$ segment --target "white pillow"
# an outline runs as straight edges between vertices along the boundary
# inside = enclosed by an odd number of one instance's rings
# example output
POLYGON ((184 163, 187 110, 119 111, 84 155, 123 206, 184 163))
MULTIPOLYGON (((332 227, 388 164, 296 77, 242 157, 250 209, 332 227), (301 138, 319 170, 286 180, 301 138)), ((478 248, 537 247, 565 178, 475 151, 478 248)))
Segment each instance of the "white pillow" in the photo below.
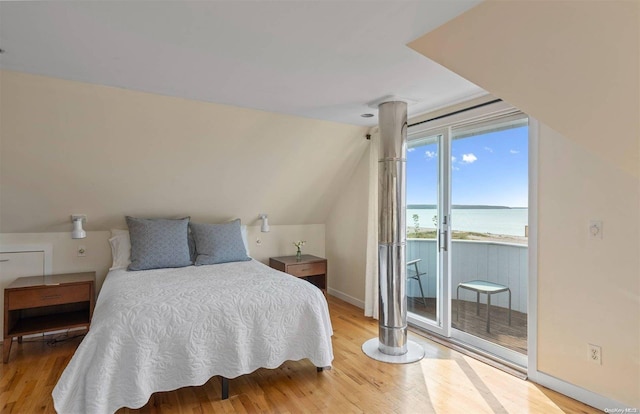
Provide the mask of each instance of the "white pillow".
POLYGON ((246 255, 250 257, 249 248, 248 249, 247 230, 247 226, 245 225, 241 225, 241 232, 242 240, 244 244, 246 252, 246 255))
POLYGON ((113 262, 110 270, 125 268, 126 269, 130 263, 131 247, 129 232, 127 230, 113 229, 111 231, 112 236, 109 241, 111 247, 113 262))

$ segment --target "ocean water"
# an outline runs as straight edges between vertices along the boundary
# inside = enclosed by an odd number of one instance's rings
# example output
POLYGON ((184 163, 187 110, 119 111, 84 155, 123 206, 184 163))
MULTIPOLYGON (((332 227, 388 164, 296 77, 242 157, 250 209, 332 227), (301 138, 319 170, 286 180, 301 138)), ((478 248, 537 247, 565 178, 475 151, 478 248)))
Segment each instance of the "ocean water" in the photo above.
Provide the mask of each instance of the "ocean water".
MULTIPOLYGON (((500 209, 454 209, 452 211, 451 223, 454 230, 498 234, 502 235, 525 236, 525 227, 528 223, 528 209, 524 208, 500 209)), ((414 226, 413 214, 417 214, 419 218, 419 227, 434 228, 433 218, 438 212, 434 209, 407 209, 406 221, 409 232, 414 226)))

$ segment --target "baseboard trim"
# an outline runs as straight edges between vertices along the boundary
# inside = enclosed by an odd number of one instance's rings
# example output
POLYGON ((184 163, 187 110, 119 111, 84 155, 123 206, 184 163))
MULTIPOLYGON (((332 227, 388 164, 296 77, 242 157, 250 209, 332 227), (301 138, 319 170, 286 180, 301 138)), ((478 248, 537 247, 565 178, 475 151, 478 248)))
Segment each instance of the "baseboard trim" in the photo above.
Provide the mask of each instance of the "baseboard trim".
POLYGON ((328 288, 328 294, 329 294, 338 298, 357 307, 361 309, 364 309, 364 302, 356 298, 338 290, 332 288, 328 288))
POLYGON ((537 371, 529 373, 529 380, 533 382, 568 396, 574 399, 606 412, 613 412, 626 409, 629 412, 636 412, 631 410, 636 410, 637 408, 629 406, 609 398, 559 379, 550 375, 537 371))

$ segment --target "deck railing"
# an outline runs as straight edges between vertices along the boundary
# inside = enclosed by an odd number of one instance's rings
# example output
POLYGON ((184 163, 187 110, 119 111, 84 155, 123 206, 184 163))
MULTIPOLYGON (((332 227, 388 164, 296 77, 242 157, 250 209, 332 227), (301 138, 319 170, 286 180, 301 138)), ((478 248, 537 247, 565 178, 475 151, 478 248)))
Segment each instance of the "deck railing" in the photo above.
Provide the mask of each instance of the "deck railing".
MULTIPOLYGON (((452 296, 455 300, 457 284, 462 282, 473 280, 485 280, 501 284, 510 287, 512 294, 512 309, 523 313, 527 313, 528 255, 528 246, 524 245, 489 241, 453 240, 451 250, 452 296)), ((407 261, 422 259, 419 264, 421 272, 427 272, 421 278, 422 286, 426 297, 436 298, 436 247, 436 241, 432 239, 407 239, 407 261)), ((420 297, 420 291, 416 280, 409 279, 407 287, 407 296, 412 297, 420 297)), ((508 295, 504 294, 492 295, 492 306, 508 307, 508 295)), ((460 300, 476 302, 476 294, 461 288, 460 293, 460 300)), ((486 295, 481 295, 481 303, 486 303, 486 295)))

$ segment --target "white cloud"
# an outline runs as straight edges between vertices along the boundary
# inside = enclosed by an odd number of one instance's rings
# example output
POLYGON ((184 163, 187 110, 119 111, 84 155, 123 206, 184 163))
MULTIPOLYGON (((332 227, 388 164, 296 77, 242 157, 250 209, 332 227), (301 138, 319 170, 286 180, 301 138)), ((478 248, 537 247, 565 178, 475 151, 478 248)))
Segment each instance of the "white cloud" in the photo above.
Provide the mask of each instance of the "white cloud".
POLYGON ((432 159, 436 157, 437 157, 437 153, 433 151, 426 151, 425 154, 428 159, 432 159))
POLYGON ((512 148, 509 152, 512 154, 517 154, 521 151, 513 150, 512 148))
POLYGON ((452 163, 456 162, 457 158, 454 156, 452 156, 451 159, 452 163))
POLYGON ((489 147, 486 147, 485 145, 484 149, 489 152, 492 153, 493 153, 493 149, 489 147))
POLYGON ((408 147, 407 152, 412 152, 416 149, 414 148, 409 148, 408 147))
POLYGON ((462 162, 466 164, 470 164, 476 161, 477 161, 477 157, 472 153, 468 153, 470 154, 463 154, 462 158, 462 162))

